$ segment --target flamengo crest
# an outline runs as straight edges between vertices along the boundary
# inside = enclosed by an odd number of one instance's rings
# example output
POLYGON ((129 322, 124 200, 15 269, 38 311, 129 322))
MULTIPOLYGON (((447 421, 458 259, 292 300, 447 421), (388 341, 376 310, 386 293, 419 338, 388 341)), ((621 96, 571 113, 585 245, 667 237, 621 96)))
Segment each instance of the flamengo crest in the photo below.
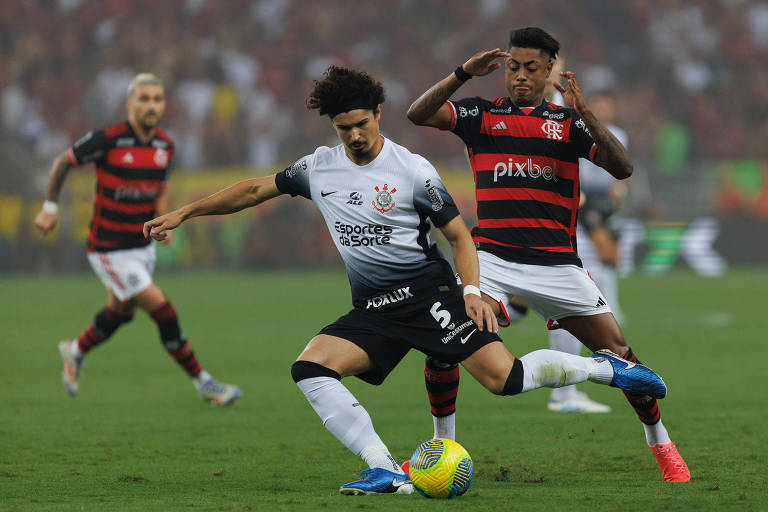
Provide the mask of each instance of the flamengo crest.
POLYGON ((384 213, 390 211, 394 208, 395 204, 392 194, 396 193, 396 188, 394 188, 390 191, 387 184, 384 184, 382 189, 380 190, 378 186, 375 186, 376 195, 371 205, 379 212, 384 213))
POLYGON ((559 140, 563 140, 563 125, 551 119, 550 119, 542 124, 542 131, 546 134, 548 139, 559 140))
POLYGON ((161 148, 157 148, 155 152, 154 157, 154 161, 158 167, 166 167, 168 163, 169 156, 167 151, 161 148))

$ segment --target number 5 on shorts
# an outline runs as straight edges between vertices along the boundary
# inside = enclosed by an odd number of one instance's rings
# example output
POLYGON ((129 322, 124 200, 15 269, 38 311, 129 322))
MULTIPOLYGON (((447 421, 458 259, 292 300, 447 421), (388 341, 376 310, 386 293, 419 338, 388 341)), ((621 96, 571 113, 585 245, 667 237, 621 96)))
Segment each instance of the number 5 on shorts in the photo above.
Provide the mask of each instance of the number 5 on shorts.
POLYGON ((430 308, 430 312, 434 319, 439 323, 442 328, 446 328, 450 322, 451 318, 451 314, 447 311, 438 309, 443 305, 438 301, 430 308))

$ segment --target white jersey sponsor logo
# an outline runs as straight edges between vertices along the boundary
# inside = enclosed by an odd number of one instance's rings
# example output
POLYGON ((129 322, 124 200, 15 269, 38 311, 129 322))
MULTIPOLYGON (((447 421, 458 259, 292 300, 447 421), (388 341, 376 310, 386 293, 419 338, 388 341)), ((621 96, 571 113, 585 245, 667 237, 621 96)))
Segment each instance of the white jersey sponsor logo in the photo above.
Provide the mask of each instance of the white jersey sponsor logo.
MULTIPOLYGON (((447 334, 442 338, 442 343, 447 344, 462 331, 470 326, 474 325, 473 320, 469 320, 456 327, 447 334)), ((471 336, 474 330, 465 338, 460 338, 462 344, 471 336)))
POLYGON ((425 183, 425 187, 431 203, 431 206, 434 211, 438 211, 442 209, 444 205, 444 202, 439 192, 431 182, 428 178, 425 183))
POLYGON ((403 301, 414 296, 410 291, 410 287, 403 287, 393 292, 389 292, 367 299, 366 309, 370 309, 372 307, 375 309, 387 305, 403 301))

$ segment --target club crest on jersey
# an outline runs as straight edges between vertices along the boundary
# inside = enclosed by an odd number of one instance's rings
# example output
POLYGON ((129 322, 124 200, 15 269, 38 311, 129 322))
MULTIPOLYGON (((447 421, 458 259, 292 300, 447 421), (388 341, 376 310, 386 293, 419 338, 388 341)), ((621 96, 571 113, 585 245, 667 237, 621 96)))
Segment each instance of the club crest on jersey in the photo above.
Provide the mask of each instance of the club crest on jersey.
POLYGON ((159 167, 166 167, 168 163, 169 158, 168 153, 165 149, 159 148, 155 151, 153 159, 155 163, 159 167))
POLYGON ((549 119, 542 124, 542 131, 546 134, 548 139, 557 140, 562 140, 563 138, 562 131, 563 133, 563 125, 551 119, 549 119))
POLYGON ((384 184, 381 190, 378 186, 375 186, 376 195, 371 205, 379 212, 384 213, 390 211, 394 208, 395 204, 392 194, 396 193, 396 188, 388 189, 388 184, 384 184))

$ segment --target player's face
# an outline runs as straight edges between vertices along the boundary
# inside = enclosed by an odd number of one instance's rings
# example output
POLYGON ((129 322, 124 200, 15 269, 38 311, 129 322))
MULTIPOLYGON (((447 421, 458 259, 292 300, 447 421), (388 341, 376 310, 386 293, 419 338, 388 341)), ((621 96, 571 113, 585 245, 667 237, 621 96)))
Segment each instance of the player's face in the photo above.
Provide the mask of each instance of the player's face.
POLYGON ((355 159, 364 159, 376 147, 379 140, 379 125, 381 106, 379 105, 375 110, 359 109, 352 110, 338 114, 331 120, 340 140, 345 146, 348 154, 355 159))
POLYGON ((150 130, 156 127, 165 110, 165 99, 163 86, 159 85, 139 85, 134 88, 132 93, 126 101, 126 107, 131 120, 145 130, 150 130))
POLYGON ((544 90, 553 65, 552 59, 539 49, 513 47, 509 49, 510 56, 505 60, 505 83, 511 99, 516 106, 538 106, 543 99, 544 90))

